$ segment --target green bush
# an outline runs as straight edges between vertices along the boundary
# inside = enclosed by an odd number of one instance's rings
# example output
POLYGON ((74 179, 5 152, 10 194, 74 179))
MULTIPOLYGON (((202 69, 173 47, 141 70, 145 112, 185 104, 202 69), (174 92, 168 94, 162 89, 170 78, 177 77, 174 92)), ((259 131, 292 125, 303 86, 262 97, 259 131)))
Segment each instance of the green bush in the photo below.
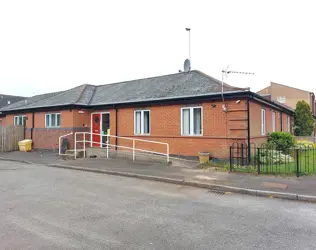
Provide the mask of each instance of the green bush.
POLYGON ((286 153, 289 149, 294 147, 295 145, 295 140, 293 135, 287 132, 274 132, 270 134, 269 134, 267 142, 269 144, 266 146, 271 146, 275 148, 276 150, 281 151, 284 153, 286 153))

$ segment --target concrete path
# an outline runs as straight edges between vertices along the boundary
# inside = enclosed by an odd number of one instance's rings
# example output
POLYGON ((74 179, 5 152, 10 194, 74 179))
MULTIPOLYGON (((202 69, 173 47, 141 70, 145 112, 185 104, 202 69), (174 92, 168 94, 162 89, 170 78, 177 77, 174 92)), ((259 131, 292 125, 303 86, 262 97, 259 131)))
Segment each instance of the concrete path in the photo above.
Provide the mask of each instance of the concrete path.
POLYGON ((221 195, 212 193, 205 189, 142 180, 130 178, 54 168, 48 168, 41 165, 27 164, 5 161, 0 161, 0 249, 147 249, 244 249, 315 249, 316 235, 316 221, 315 204, 232 194, 233 195, 221 195))
MULTIPOLYGON (((60 160, 53 152, 33 152, 29 153, 17 152, 12 152, 10 153, 0 153, 0 158, 27 161, 39 164, 52 165, 60 165, 69 166, 93 170, 108 171, 124 173, 128 173, 136 175, 146 175, 164 178, 169 178, 181 181, 192 181, 204 184, 211 184, 222 185, 245 189, 257 190, 295 194, 302 195, 316 196, 316 176, 303 176, 298 178, 294 176, 288 177, 279 177, 262 175, 258 176, 251 174, 242 174, 210 171, 206 170, 181 167, 181 168, 158 163, 153 163, 135 162, 119 159, 81 159, 66 161, 60 160)), ((268 193, 263 196, 270 196, 268 193)))

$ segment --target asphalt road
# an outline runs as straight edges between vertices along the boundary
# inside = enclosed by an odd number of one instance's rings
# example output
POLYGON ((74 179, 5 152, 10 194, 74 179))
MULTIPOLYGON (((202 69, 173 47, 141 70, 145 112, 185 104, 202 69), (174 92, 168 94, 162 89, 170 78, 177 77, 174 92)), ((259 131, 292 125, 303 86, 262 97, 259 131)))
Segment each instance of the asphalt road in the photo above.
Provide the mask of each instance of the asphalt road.
POLYGON ((207 190, 115 176, 30 165, 0 161, 0 249, 316 249, 316 205, 298 202, 237 195, 222 195, 210 193, 207 190))

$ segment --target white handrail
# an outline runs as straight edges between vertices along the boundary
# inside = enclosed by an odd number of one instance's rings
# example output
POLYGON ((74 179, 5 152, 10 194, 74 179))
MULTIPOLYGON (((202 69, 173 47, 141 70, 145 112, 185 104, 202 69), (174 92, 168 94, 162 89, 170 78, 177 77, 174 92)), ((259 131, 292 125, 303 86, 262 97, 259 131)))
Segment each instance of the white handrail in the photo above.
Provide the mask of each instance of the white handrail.
POLYGON ((60 136, 59 139, 59 155, 61 155, 61 139, 68 136, 73 134, 73 132, 72 132, 70 133, 69 133, 65 135, 60 136))
POLYGON ((109 157, 109 153, 108 151, 110 146, 119 148, 130 149, 133 151, 133 161, 135 161, 135 151, 158 154, 159 155, 163 155, 167 157, 167 164, 169 161, 169 145, 168 143, 155 141, 141 139, 137 139, 133 138, 116 136, 112 135, 104 135, 96 133, 86 132, 76 132, 75 135, 75 143, 74 147, 75 153, 75 160, 76 158, 76 152, 77 148, 76 146, 77 142, 81 142, 83 143, 84 154, 84 158, 86 156, 85 153, 85 144, 88 142, 92 143, 90 144, 106 145, 107 154, 107 158, 109 157), (141 149, 137 149, 136 146, 136 142, 138 141, 143 142, 147 142, 156 144, 165 145, 166 147, 166 153, 163 153, 155 151, 141 149), (124 139, 133 141, 133 147, 121 146, 114 144, 110 144, 109 142, 109 138, 112 138, 110 137, 115 138, 124 139), (106 143, 94 141, 93 142, 92 135, 95 135, 101 136, 101 137, 105 136, 108 138, 107 139, 106 143), (84 140, 80 141, 77 140, 77 135, 79 134, 83 134, 83 139, 84 140), (89 137, 91 137, 89 141, 86 141, 86 134, 88 134, 92 136, 89 137))

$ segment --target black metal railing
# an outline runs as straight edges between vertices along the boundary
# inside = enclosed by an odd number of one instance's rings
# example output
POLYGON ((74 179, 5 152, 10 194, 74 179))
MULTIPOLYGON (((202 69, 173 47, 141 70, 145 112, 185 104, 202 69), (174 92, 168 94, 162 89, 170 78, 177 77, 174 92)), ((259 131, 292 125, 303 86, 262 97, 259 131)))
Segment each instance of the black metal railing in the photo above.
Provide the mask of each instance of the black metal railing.
POLYGON ((239 144, 235 143, 230 148, 230 171, 255 172, 259 174, 296 174, 297 176, 316 173, 316 148, 312 147, 306 147, 301 145, 291 148, 282 148, 272 145, 263 144, 258 146, 254 144, 250 146, 250 153, 246 144, 239 144))

